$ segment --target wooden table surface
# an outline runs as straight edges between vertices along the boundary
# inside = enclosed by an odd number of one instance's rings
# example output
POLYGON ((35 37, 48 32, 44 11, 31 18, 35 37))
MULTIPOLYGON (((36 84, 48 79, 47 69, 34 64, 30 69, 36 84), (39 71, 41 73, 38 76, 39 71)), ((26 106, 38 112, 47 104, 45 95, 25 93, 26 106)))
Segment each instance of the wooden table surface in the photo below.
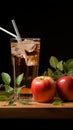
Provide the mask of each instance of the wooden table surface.
POLYGON ((24 104, 22 104, 18 101, 14 102, 16 103, 16 106, 9 106, 7 105, 8 103, 4 101, 2 102, 0 102, 0 119, 15 119, 19 118, 26 119, 68 119, 66 118, 71 119, 73 118, 73 102, 63 103, 61 104, 63 105, 54 105, 51 103, 43 103, 33 102, 35 101, 29 102, 29 104, 28 105, 24 104))

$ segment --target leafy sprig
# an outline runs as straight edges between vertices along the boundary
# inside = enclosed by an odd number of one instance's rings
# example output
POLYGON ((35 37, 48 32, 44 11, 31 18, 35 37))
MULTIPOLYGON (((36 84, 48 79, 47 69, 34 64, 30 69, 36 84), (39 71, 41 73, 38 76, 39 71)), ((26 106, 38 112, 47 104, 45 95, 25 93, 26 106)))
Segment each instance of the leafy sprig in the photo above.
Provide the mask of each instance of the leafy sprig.
POLYGON ((13 93, 13 89, 10 85, 11 81, 11 78, 9 74, 4 72, 1 73, 1 79, 2 77, 3 84, 0 85, 0 88, 4 87, 2 88, 4 88, 4 92, 0 92, 0 101, 7 100, 12 93, 13 93))
POLYGON ((73 77, 73 58, 69 59, 66 61, 61 60, 60 62, 57 58, 58 57, 52 56, 51 56, 49 60, 50 67, 47 69, 46 74, 46 75, 50 76, 54 78, 54 80, 56 80, 60 77, 64 75, 72 75, 73 77))
POLYGON ((2 87, 4 87, 5 91, 1 92, 0 93, 0 101, 10 100, 9 101, 8 105, 15 105, 14 102, 15 101, 13 93, 14 93, 15 90, 18 96, 18 92, 19 94, 21 87, 22 89, 21 83, 23 79, 24 75, 23 73, 19 75, 16 77, 16 81, 15 81, 17 86, 19 86, 17 88, 13 88, 10 84, 11 84, 11 77, 8 73, 4 72, 1 73, 1 79, 2 77, 3 84, 0 85, 0 89, 2 87))

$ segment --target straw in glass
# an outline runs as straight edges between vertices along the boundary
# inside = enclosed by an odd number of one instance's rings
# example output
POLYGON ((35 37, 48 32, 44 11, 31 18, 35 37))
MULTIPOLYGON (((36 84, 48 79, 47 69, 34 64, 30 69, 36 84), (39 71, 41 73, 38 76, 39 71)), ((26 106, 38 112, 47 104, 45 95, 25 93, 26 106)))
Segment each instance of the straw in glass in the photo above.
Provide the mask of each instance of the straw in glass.
POLYGON ((21 50, 22 54, 25 59, 25 60, 27 64, 27 56, 25 50, 24 51, 22 45, 21 47, 22 39, 19 32, 16 24, 14 19, 13 18, 12 23, 14 28, 17 36, 17 40, 19 44, 19 46, 21 50))
POLYGON ((14 37, 17 39, 17 36, 14 34, 1 27, 0 26, 0 30, 4 31, 5 32, 14 37))

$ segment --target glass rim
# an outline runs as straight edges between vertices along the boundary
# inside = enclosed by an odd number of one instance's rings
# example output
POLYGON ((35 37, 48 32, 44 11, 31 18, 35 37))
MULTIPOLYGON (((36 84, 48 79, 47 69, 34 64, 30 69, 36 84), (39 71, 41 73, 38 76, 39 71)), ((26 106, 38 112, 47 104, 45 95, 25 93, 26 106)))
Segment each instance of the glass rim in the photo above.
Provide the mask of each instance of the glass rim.
MULTIPOLYGON (((30 37, 32 38, 28 37, 29 38, 25 37, 21 37, 21 39, 28 39, 39 40, 37 41, 41 40, 41 38, 35 37, 36 38, 30 37)), ((10 39, 14 40, 12 39, 17 40, 16 38, 12 37, 9 39, 12 40, 10 39)))

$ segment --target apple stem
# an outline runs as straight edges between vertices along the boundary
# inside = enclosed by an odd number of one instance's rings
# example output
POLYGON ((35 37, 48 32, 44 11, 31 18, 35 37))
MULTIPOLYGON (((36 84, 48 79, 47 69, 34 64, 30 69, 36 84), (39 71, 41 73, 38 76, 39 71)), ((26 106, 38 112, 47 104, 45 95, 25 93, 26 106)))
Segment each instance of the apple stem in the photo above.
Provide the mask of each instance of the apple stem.
POLYGON ((40 79, 43 80, 44 80, 44 77, 46 76, 41 76, 40 79))
POLYGON ((47 72, 45 71, 43 75, 43 76, 40 77, 41 80, 44 80, 45 76, 47 76, 47 72))
POLYGON ((47 74, 46 70, 43 75, 46 76, 47 74))

